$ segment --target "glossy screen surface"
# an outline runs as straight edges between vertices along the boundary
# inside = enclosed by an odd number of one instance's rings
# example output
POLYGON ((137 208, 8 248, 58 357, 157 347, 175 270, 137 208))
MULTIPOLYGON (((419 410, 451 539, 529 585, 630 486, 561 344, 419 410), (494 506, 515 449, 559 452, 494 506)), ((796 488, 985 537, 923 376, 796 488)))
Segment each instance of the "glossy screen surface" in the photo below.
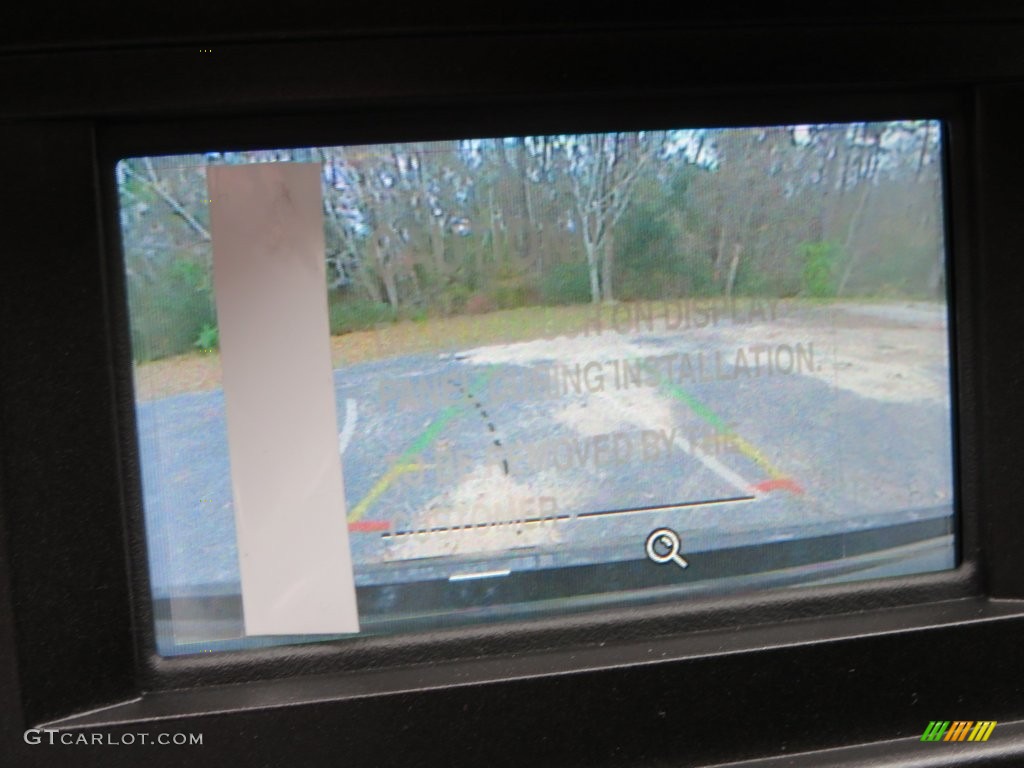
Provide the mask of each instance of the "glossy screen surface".
MULTIPOLYGON (((132 336, 143 508, 159 651, 164 655, 404 632, 733 593, 926 572, 954 568, 954 486, 941 123, 910 121, 545 136, 125 158, 116 167, 132 336), (329 358, 335 441, 325 461, 338 463, 344 485, 337 521, 347 529, 361 632, 354 634, 245 633, 238 542, 240 480, 232 470, 228 420, 264 417, 226 406, 218 314, 210 166, 305 162, 319 167, 322 289, 308 301, 323 303, 328 328, 308 347, 329 358)), ((307 511, 301 497, 279 503, 281 519, 302 527, 307 511)), ((282 354, 253 366, 251 376, 281 375, 282 354)), ((264 335, 289 329, 289 313, 278 309, 264 335)))

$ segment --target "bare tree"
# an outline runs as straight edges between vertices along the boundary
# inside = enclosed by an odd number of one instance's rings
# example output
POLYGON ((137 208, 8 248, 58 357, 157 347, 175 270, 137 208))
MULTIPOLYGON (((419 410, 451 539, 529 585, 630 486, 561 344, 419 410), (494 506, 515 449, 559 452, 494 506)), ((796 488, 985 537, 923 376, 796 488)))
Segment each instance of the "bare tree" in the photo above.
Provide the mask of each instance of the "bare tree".
POLYGON ((642 170, 656 152, 651 135, 615 133, 566 137, 564 145, 575 213, 587 260, 592 303, 613 299, 611 274, 613 265, 612 230, 630 203, 634 185, 642 170))

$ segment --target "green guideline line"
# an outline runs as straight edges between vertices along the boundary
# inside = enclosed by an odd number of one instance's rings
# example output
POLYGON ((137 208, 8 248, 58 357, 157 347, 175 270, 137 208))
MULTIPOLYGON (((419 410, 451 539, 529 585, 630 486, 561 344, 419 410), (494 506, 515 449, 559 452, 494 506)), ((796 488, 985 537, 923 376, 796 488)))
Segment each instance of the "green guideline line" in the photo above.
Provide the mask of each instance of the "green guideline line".
MULTIPOLYGON (((358 504, 353 507, 348 516, 348 522, 356 522, 364 515, 372 504, 383 494, 396 478, 405 473, 419 469, 419 465, 411 461, 429 447, 441 434, 449 423, 467 409, 464 404, 447 406, 437 416, 397 459, 358 504)), ((493 366, 488 368, 469 384, 469 394, 473 395, 488 383, 494 372, 493 366)))
POLYGON ((731 429, 719 416, 684 389, 664 379, 647 361, 640 361, 641 367, 655 376, 659 383, 659 387, 677 399, 683 402, 695 413, 715 428, 718 432, 732 439, 732 444, 764 470, 776 484, 780 481, 785 483, 785 487, 800 493, 803 492, 799 485, 793 482, 758 449, 731 429))
POLYGON ((685 403, 690 409, 720 432, 731 433, 730 428, 720 417, 688 392, 677 385, 665 380, 655 368, 645 361, 639 360, 642 369, 652 374, 658 382, 658 386, 677 399, 685 403))

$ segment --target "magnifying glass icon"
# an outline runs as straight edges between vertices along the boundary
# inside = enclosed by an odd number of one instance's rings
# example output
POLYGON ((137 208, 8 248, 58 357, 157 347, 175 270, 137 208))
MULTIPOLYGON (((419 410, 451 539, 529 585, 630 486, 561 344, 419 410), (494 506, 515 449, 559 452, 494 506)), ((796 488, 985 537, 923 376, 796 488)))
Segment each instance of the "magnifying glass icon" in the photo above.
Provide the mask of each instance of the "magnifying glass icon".
POLYGON ((681 543, 678 534, 670 528, 660 528, 651 532, 647 538, 645 547, 648 558, 655 563, 664 564, 672 561, 684 569, 688 567, 688 562, 678 554, 681 543))

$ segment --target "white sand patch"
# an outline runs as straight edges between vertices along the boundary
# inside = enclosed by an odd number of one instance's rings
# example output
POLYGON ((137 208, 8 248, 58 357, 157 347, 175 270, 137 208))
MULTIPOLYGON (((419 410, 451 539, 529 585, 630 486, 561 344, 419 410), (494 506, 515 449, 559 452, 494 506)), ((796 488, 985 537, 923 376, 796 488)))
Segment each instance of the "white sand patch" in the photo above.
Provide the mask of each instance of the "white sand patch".
MULTIPOLYGON (((813 345, 815 368, 801 372, 834 387, 876 401, 896 403, 922 403, 947 405, 949 396, 948 365, 948 336, 944 316, 934 309, 898 308, 905 311, 887 313, 885 306, 860 307, 843 305, 832 311, 823 309, 782 318, 772 325, 764 323, 718 329, 716 342, 723 348, 738 348, 764 344, 813 345)), ((763 384, 769 386, 778 383, 775 378, 765 378, 763 384)))
POLYGON ((833 308, 840 312, 919 326, 945 326, 948 311, 945 303, 929 302, 904 302, 899 303, 875 303, 867 304, 845 303, 836 304, 833 308))
POLYGON ((889 331, 870 333, 863 330, 837 329, 834 335, 834 352, 827 339, 820 342, 822 370, 810 373, 823 381, 866 398, 886 402, 948 404, 949 395, 948 368, 944 336, 938 336, 931 345, 923 344, 919 332, 903 332, 889 331))
POLYGON ((563 541, 559 523, 552 518, 576 502, 578 494, 572 488, 555 486, 556 479, 546 472, 534 475, 526 482, 517 482, 494 466, 480 466, 466 474, 455 488, 431 498, 417 518, 417 530, 425 532, 397 536, 389 550, 389 559, 407 559, 476 553, 499 552, 519 548, 556 545, 563 541), (523 522, 542 517, 542 522, 523 522))
POLYGON ((634 357, 649 353, 645 347, 634 342, 644 340, 642 335, 627 336, 607 332, 601 335, 579 336, 575 338, 561 337, 479 347, 460 353, 460 358, 470 363, 479 365, 506 364, 527 366, 547 362, 557 362, 568 365, 583 364, 592 361, 609 360, 634 357))
MULTIPOLYGON (((676 425, 671 402, 656 387, 594 392, 568 399, 567 404, 551 413, 553 418, 580 436, 591 437, 635 429, 650 430, 672 435, 673 444, 702 463, 710 470, 743 493, 752 493, 751 485, 713 456, 706 453, 675 432, 676 425)), ((590 361, 604 362, 642 357, 655 353, 663 354, 668 350, 655 344, 644 345, 645 335, 641 332, 630 334, 548 339, 478 348, 465 353, 463 359, 479 364, 496 364, 500 363, 524 365, 556 361, 564 365, 585 365, 590 361)), ((591 489, 590 497, 594 496, 599 489, 591 489)), ((702 338, 709 338, 706 331, 702 338)))
MULTIPOLYGON (((463 353, 466 361, 477 365, 508 364, 526 366, 555 362, 568 366, 583 365, 592 362, 606 363, 612 361, 642 357, 657 350, 639 343, 645 339, 639 334, 626 336, 612 333, 573 338, 563 337, 476 348, 463 353)), ((630 428, 657 429, 671 427, 672 417, 670 405, 655 389, 632 389, 628 391, 589 392, 584 398, 572 398, 566 406, 553 414, 554 418, 584 436, 593 436, 630 428)))
MULTIPOLYGON (((567 366, 584 365, 591 362, 606 364, 610 361, 628 360, 664 351, 644 344, 643 333, 624 335, 608 332, 601 335, 581 336, 574 338, 562 337, 475 348, 464 353, 464 360, 474 364, 509 364, 525 366, 554 362, 567 366)), ((672 417, 670 405, 654 388, 588 393, 584 399, 574 398, 563 408, 554 414, 554 418, 582 435, 593 436, 628 428, 657 429, 671 427, 672 417)))
MULTIPOLYGON (((942 305, 864 304, 847 303, 834 306, 783 308, 777 321, 743 324, 723 323, 702 329, 683 330, 667 334, 663 331, 620 334, 609 330, 588 336, 562 337, 475 348, 462 353, 462 359, 473 364, 508 364, 525 366, 555 362, 569 366, 591 362, 629 359, 668 352, 666 348, 644 343, 647 337, 678 340, 677 351, 687 351, 698 345, 703 349, 719 349, 730 359, 738 348, 800 344, 813 346, 815 369, 801 372, 837 388, 881 402, 948 404, 948 337, 942 305)), ((666 410, 653 392, 630 399, 633 391, 589 394, 586 407, 574 402, 558 416, 586 436, 616 428, 615 423, 651 428, 663 427, 666 410)), ((772 378, 763 379, 766 387, 778 383, 772 378)))
POLYGON ((633 389, 625 392, 599 393, 588 395, 585 402, 573 402, 552 414, 556 420, 581 435, 593 436, 637 428, 650 430, 671 429, 673 422, 670 402, 658 393, 657 389, 633 389))

